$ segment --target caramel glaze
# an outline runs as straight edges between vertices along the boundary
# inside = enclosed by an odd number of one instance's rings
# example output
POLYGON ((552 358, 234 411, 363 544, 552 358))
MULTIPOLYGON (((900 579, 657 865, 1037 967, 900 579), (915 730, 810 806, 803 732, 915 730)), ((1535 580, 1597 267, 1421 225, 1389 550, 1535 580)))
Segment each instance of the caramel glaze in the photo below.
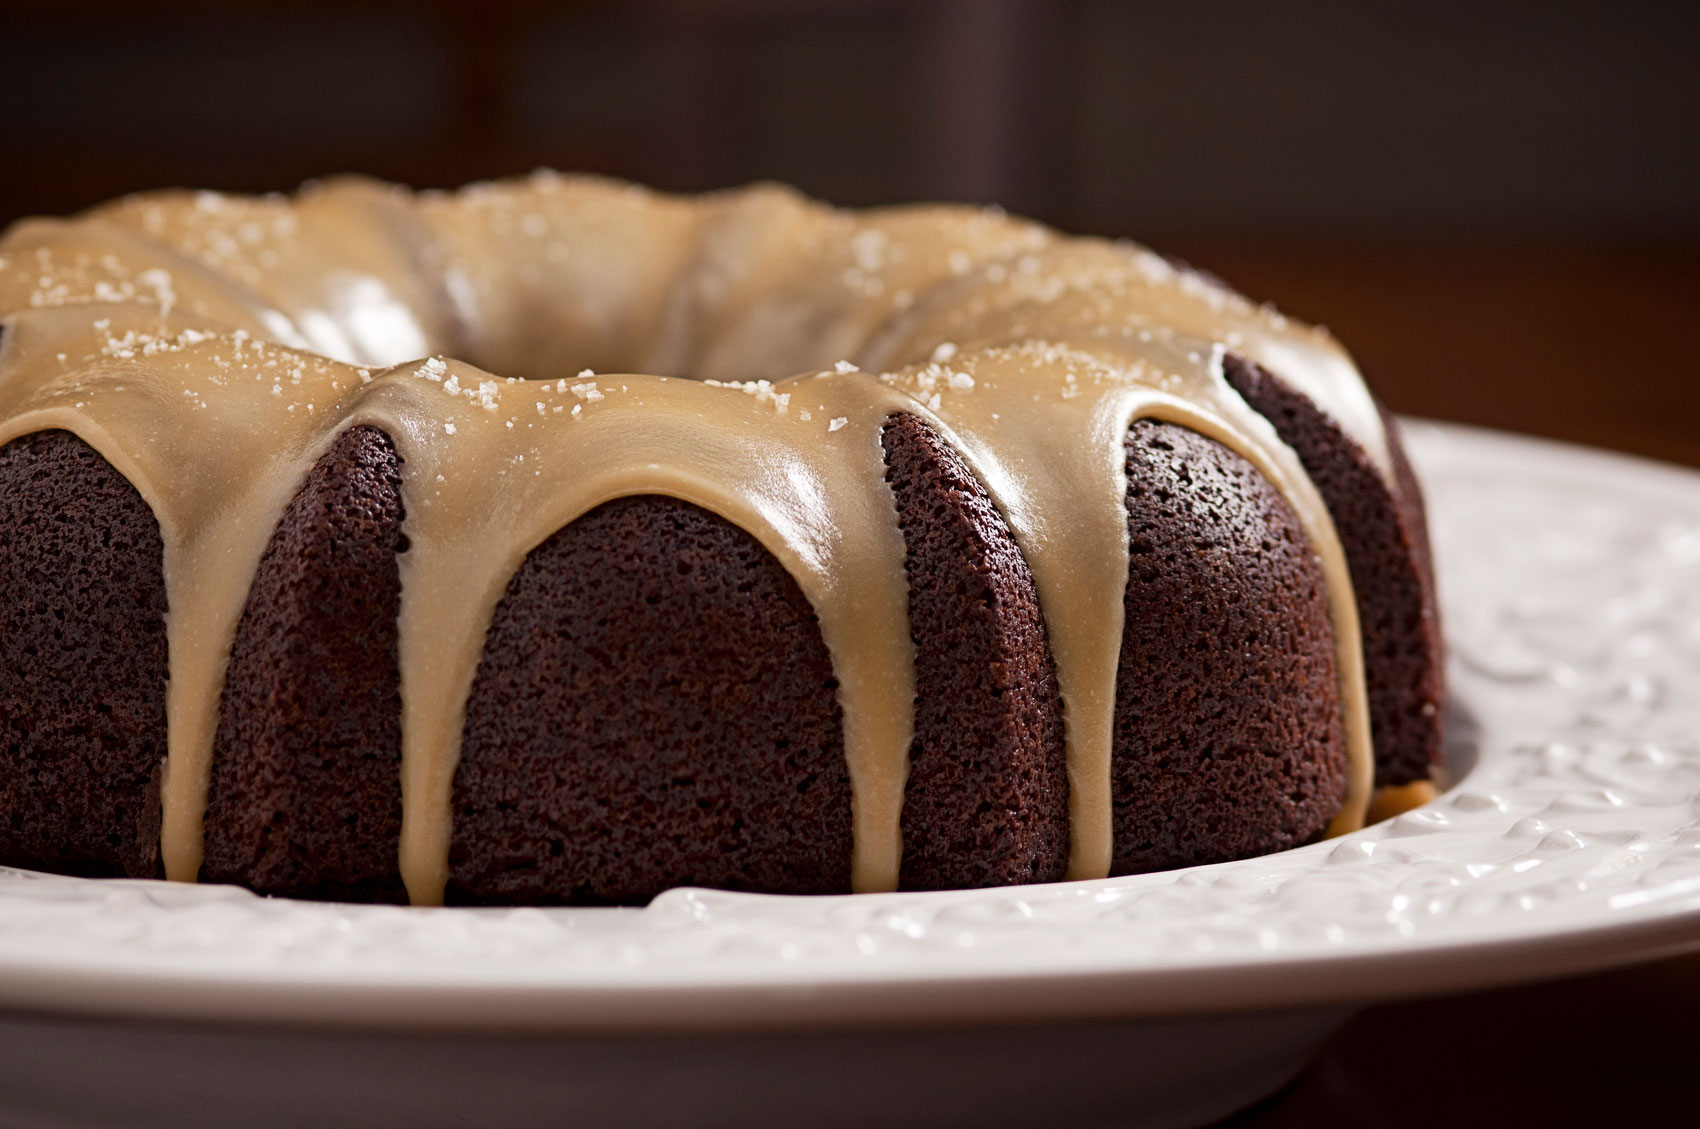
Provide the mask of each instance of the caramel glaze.
POLYGON ((892 414, 917 415, 959 450, 1005 516, 1035 578, 1064 700, 1073 879, 1107 875, 1111 863, 1110 731, 1128 561, 1123 439, 1134 419, 1153 418, 1188 426, 1242 454, 1291 502, 1322 565, 1330 595, 1349 758, 1347 797, 1329 832, 1361 826, 1371 794, 1372 759, 1355 600, 1333 523, 1297 458, 1222 379, 1223 355, 1236 352, 1275 372, 1330 413, 1384 470, 1391 464, 1380 419, 1350 360, 1335 342, 1134 245, 1067 237, 994 211, 930 205, 845 213, 766 184, 688 200, 602 180, 541 173, 524 180, 425 195, 354 178, 310 186, 294 198, 165 193, 128 198, 74 219, 24 221, 0 240, 0 441, 55 427, 76 433, 136 486, 157 517, 165 546, 170 672, 161 848, 168 877, 195 880, 224 667, 257 563, 281 514, 315 460, 351 425, 385 431, 401 454, 409 552, 401 556, 402 876, 415 904, 440 903, 447 874, 451 792, 466 701, 495 605, 526 555, 563 525, 611 498, 658 493, 695 503, 751 533, 792 575, 815 610, 837 674, 853 800, 855 890, 895 890, 914 691, 902 538, 884 467, 880 429, 892 414))

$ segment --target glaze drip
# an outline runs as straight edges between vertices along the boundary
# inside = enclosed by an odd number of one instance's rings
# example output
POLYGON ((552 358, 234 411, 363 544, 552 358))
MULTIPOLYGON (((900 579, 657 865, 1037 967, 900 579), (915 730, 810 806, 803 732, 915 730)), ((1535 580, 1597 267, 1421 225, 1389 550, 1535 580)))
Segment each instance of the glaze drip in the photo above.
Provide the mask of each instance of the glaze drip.
POLYGON ((853 801, 855 890, 895 889, 914 694, 903 541, 885 476, 880 431, 892 414, 919 415, 960 451, 1005 516, 1035 578, 1064 700, 1071 825, 1070 878, 1107 875, 1111 861, 1110 736, 1128 561, 1123 440, 1132 421, 1150 417, 1190 427, 1245 456, 1292 504, 1324 569, 1335 633, 1349 756, 1348 795, 1331 833, 1360 825, 1370 796, 1371 754, 1355 602, 1333 523, 1296 457, 1222 379, 1223 354, 1235 351, 1278 373, 1332 414, 1384 469, 1390 464, 1379 418, 1346 354, 1322 332, 1290 322, 1136 246, 1067 238, 994 212, 940 206, 837 212, 770 185, 684 200, 595 179, 539 174, 527 180, 423 195, 355 179, 312 187, 292 199, 173 193, 134 197, 73 220, 20 223, 0 243, 0 441, 54 427, 77 433, 134 484, 157 516, 165 546, 170 664, 162 849, 169 878, 195 879, 223 669, 257 562, 282 511, 314 462, 346 428, 367 423, 388 433, 401 456, 406 513, 399 640, 403 704, 401 873, 414 903, 440 903, 447 874, 452 786, 468 695, 494 608, 524 557, 562 526, 611 498, 658 493, 700 505, 753 535, 795 579, 816 613, 838 680, 853 801))

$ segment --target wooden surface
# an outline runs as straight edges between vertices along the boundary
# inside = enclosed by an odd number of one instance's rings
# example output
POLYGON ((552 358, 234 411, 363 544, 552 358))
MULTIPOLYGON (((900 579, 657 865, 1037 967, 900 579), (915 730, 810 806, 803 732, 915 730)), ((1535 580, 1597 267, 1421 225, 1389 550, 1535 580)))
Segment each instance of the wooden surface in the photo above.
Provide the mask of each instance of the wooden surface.
POLYGON ((1312 1126, 1372 1129, 1476 1129, 1535 1129, 1691 1126, 1700 1122, 1693 1072, 1700 1059, 1700 957, 1691 956, 1556 983, 1376 1007, 1359 1014, 1328 1042, 1312 1064, 1287 1090, 1219 1124, 1222 1129, 1307 1129, 1312 1126))

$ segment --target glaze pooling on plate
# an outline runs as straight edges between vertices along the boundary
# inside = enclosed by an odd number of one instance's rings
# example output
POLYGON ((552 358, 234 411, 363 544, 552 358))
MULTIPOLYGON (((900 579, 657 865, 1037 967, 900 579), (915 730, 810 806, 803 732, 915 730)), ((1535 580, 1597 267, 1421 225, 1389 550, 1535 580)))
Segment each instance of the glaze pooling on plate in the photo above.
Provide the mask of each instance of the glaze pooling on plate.
POLYGON ((448 871, 452 788, 467 701, 492 614, 516 568, 556 530, 611 498, 661 494, 698 505, 752 534, 794 578, 815 612, 836 674, 855 819, 851 885, 860 892, 896 889, 915 690, 902 539, 879 435, 891 415, 914 414, 952 442, 1002 511, 1034 577, 1063 701, 1073 879, 1101 877, 1111 870, 1111 737, 1128 561, 1124 436, 1138 418, 1182 424, 1241 454, 1290 502, 1323 569, 1331 614, 1348 758, 1345 796, 1330 833, 1361 826, 1373 770, 1356 602, 1332 519, 1297 457, 1222 377, 1228 351, 1265 365, 1335 418, 1387 476, 1391 463, 1380 419, 1347 355, 1325 333, 1281 317, 1133 245, 1069 238, 996 212, 939 206, 844 213, 768 185, 686 200, 592 179, 540 174, 527 180, 421 195, 360 180, 337 180, 288 199, 169 193, 127 199, 71 220, 23 222, 0 243, 0 442, 54 428, 80 436, 136 487, 160 522, 169 608, 168 752, 162 779, 161 853, 168 878, 197 877, 220 693, 233 638, 267 538, 308 470, 348 427, 374 425, 396 444, 406 502, 399 625, 402 715, 400 871, 414 903, 440 904, 448 871))
POLYGON ((1428 484, 1454 652, 1456 703, 1448 760, 1461 779, 1434 804, 1340 838, 1268 857, 1174 872, 1048 886, 856 897, 784 898, 677 889, 642 910, 415 910, 266 900, 237 889, 0 873, 0 1001, 84 1012, 349 1022, 435 1022, 560 1029, 926 1021, 1205 1013, 1224 1007, 1296 1006, 1458 988, 1589 968, 1700 944, 1700 663, 1700 477, 1644 464, 1459 429, 1411 426, 1411 447, 1428 484))

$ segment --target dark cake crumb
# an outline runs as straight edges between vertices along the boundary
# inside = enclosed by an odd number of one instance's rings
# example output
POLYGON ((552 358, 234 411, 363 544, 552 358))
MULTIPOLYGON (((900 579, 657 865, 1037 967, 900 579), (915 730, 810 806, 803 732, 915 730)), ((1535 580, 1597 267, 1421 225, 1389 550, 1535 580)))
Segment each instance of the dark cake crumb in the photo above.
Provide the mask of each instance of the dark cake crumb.
POLYGON ((40 870, 96 876, 156 877, 159 873, 159 772, 166 753, 167 601, 163 572, 163 544, 155 517, 137 490, 84 441, 65 430, 27 434, 0 447, 0 639, 0 863, 40 870))
POLYGON ((261 892, 330 900, 405 901, 399 874, 401 707, 397 625, 400 602, 399 553, 405 551, 400 460, 389 437, 371 426, 346 430, 310 470, 282 517, 258 565, 228 664, 215 743, 205 830, 203 881, 241 883, 261 892))
POLYGON ((749 533, 695 506, 671 498, 642 496, 607 502, 556 533, 528 555, 496 610, 468 705, 461 757, 454 783, 450 902, 640 904, 670 886, 689 884, 778 893, 846 893, 850 885, 851 803, 833 669, 812 609, 792 578, 749 533))
POLYGON ((1126 618, 1118 673, 1112 784, 1114 819, 1113 873, 1132 873, 1257 855, 1307 842, 1322 832, 1344 799, 1346 754, 1336 677, 1334 640, 1321 571, 1291 507, 1246 460, 1217 443, 1176 425, 1141 419, 1131 427, 1126 444, 1131 571, 1124 603, 1126 618))
POLYGON ((1377 755, 1376 784, 1386 786, 1427 779, 1442 757, 1443 654, 1425 514, 1420 489, 1403 449, 1396 421, 1380 408, 1396 477, 1391 489, 1366 453, 1309 399, 1263 368, 1231 354, 1224 363, 1228 381, 1299 456, 1333 516, 1348 562, 1361 620, 1372 729, 1377 755))
POLYGON ((882 440, 905 541, 917 693, 914 738, 903 815, 902 887, 910 889, 947 889, 1059 880, 1066 870, 1069 850, 1068 796, 1060 695, 1034 583, 1005 520, 960 456, 914 415, 898 415, 889 420, 882 440))

